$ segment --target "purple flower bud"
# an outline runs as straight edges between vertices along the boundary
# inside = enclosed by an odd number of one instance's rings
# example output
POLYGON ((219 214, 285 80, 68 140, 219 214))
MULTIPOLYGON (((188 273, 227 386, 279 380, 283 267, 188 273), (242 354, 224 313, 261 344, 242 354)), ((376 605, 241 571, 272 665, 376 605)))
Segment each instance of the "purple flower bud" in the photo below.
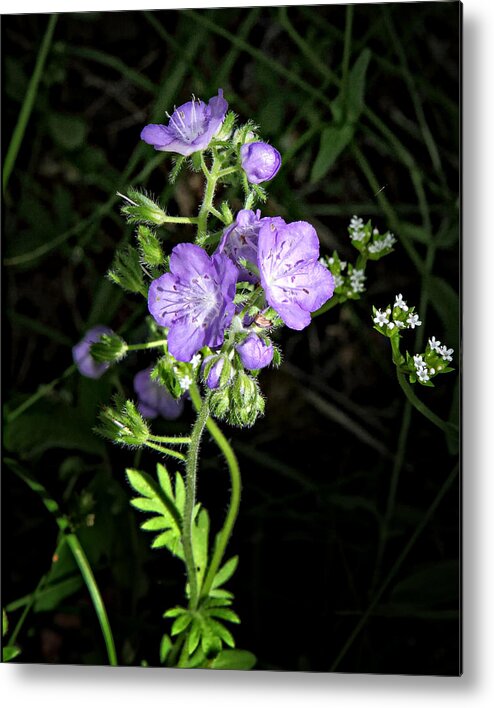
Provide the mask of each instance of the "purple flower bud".
POLYGON ((281 155, 275 148, 268 144, 263 142, 251 142, 243 145, 240 151, 242 167, 246 173, 248 181, 254 184, 258 184, 272 179, 277 173, 281 165, 281 155))
POLYGON ((109 327, 98 325, 87 331, 82 340, 72 348, 73 359, 79 371, 83 376, 94 379, 99 379, 110 366, 110 362, 97 362, 91 357, 90 350, 91 345, 99 341, 103 334, 113 334, 113 332, 109 327))
POLYGON ((217 347, 222 345, 225 330, 230 324, 235 311, 234 299, 238 272, 228 256, 218 253, 210 257, 205 250, 195 244, 181 243, 173 248, 170 258, 170 272, 166 273, 153 281, 149 287, 148 302, 149 311, 160 326, 169 328, 168 339, 168 347, 171 354, 179 361, 188 362, 204 346, 217 347))
POLYGON ((240 356, 242 363, 246 369, 252 370, 264 368, 270 364, 273 358, 273 346, 266 344, 264 340, 254 333, 250 333, 246 339, 235 347, 240 356))
POLYGON ((143 417, 150 418, 154 418, 159 415, 168 420, 174 420, 180 416, 183 412, 184 404, 182 399, 175 399, 164 386, 155 381, 149 377, 153 367, 149 367, 135 374, 133 383, 135 392, 139 398, 137 408, 143 417))
POLYGON ((215 357, 213 354, 204 360, 202 368, 202 372, 204 373, 207 363, 213 359, 217 359, 211 366, 205 379, 205 382, 209 389, 214 389, 218 388, 222 371, 224 367, 225 361, 224 357, 215 357))
POLYGON ((187 156, 195 152, 205 150, 213 138, 221 129, 228 107, 228 103, 223 97, 223 90, 218 88, 218 95, 210 99, 208 104, 194 98, 190 101, 176 108, 171 116, 167 115, 169 119, 168 126, 157 124, 150 124, 144 127, 141 133, 141 139, 153 146, 155 150, 172 152, 187 156))

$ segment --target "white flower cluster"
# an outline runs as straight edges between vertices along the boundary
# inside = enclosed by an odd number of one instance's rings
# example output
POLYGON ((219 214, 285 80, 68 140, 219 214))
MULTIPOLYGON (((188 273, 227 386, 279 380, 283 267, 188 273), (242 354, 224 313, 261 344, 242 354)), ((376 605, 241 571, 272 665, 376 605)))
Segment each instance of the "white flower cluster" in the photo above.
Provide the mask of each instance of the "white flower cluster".
POLYGON ((349 277, 351 286, 354 293, 359 293, 365 291, 364 282, 366 278, 363 269, 355 269, 355 267, 349 277))
POLYGON ((376 254, 388 249, 392 248, 396 242, 396 238, 394 236, 391 232, 387 232, 383 239, 376 239, 373 243, 368 246, 369 253, 376 254))
POLYGON ((414 329, 422 324, 417 314, 410 311, 401 293, 395 297, 393 308, 389 307, 383 312, 377 310, 373 319, 374 323, 380 326, 387 326, 388 331, 392 331, 395 327, 399 329, 414 329), (405 320, 403 319, 404 315, 399 312, 400 310, 404 313, 409 312, 405 320))
POLYGON ((434 368, 428 369, 426 364, 423 359, 423 355, 414 355, 413 359, 417 375, 418 380, 423 383, 427 382, 430 378, 429 374, 433 375, 435 372, 434 368))
POLYGON ((454 352, 453 348, 448 349, 446 345, 441 346, 441 342, 432 337, 428 343, 431 350, 436 352, 444 361, 448 362, 452 362, 452 355, 454 352))
POLYGON ((350 221, 349 230, 349 235, 352 241, 361 241, 365 238, 366 234, 365 233, 363 219, 358 217, 354 215, 350 221))

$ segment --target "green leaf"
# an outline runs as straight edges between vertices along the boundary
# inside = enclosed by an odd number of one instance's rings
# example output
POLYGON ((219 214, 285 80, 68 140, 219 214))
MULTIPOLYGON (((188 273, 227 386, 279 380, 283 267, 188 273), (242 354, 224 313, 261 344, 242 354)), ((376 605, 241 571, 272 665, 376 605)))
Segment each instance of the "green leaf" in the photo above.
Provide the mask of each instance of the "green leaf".
POLYGON ((238 565, 239 556, 234 556, 225 563, 216 574, 211 587, 214 589, 218 588, 230 579, 234 573, 238 565))
POLYGON ((209 665, 211 669, 244 670, 251 670, 255 665, 257 660, 253 653, 244 650, 232 649, 220 651, 217 657, 215 657, 209 665))
POLYGON ((191 622, 193 618, 191 614, 187 612, 179 616, 174 622, 171 629, 171 637, 181 633, 188 627, 191 622))
POLYGON ((236 613, 232 610, 227 608, 221 607, 212 608, 208 610, 209 616, 219 618, 233 623, 240 624, 240 619, 236 613))
POLYGON ((7 634, 8 630, 8 619, 6 611, 2 608, 2 635, 3 637, 7 634))
POLYGON ((367 70, 371 56, 370 50, 366 48, 362 52, 352 68, 349 75, 348 88, 348 93, 347 116, 348 120, 353 123, 357 123, 364 106, 365 84, 367 70))
POLYGON ((80 589, 83 585, 83 580, 80 574, 75 576, 53 584, 48 587, 43 588, 43 591, 38 594, 33 608, 34 612, 39 612, 52 611, 67 597, 69 597, 80 589))
POLYGON ((4 662, 8 662, 17 656, 21 653, 21 651, 18 647, 12 646, 8 646, 3 648, 2 655, 2 661, 4 662))
POLYGON ((207 622, 211 628, 212 632, 222 640, 226 644, 233 648, 235 645, 235 641, 232 635, 228 629, 221 623, 208 617, 207 622))
POLYGON ((340 154, 347 146, 350 142, 354 133, 354 127, 348 123, 340 127, 334 126, 329 126, 322 131, 319 150, 311 171, 310 182, 315 183, 326 175, 340 154))
POLYGON ((209 521, 209 516, 207 511, 203 508, 199 513, 192 528, 192 537, 194 552, 194 559, 197 569, 197 580, 199 588, 202 588, 202 583, 208 560, 209 521))
POLYGON ((165 663, 169 653, 173 646, 173 644, 168 634, 164 634, 162 638, 160 645, 160 661, 163 665, 165 663))
POLYGON ((195 618, 190 628, 187 640, 187 650, 190 656, 193 654, 197 647, 198 647, 201 635, 201 625, 195 618))

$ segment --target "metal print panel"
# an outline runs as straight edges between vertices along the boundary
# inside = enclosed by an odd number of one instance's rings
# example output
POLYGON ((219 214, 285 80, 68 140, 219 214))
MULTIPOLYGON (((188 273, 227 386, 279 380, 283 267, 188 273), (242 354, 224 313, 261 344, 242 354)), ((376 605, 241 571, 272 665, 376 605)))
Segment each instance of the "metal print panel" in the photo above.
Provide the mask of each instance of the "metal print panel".
POLYGON ((3 262, 6 346, 3 377, 2 652, 3 662, 172 667, 192 669, 454 675, 460 674, 459 477, 459 125, 461 6, 457 1, 3 16, 3 262))

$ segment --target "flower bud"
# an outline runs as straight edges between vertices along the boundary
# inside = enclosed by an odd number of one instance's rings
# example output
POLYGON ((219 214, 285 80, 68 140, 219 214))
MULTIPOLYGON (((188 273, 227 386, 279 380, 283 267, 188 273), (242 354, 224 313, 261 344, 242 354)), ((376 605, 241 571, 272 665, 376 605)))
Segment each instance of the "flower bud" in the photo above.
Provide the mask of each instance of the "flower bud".
POLYGON ((263 142, 252 142, 243 144, 240 150, 242 168, 243 168, 247 176, 248 181, 253 184, 259 184, 265 181, 271 180, 277 173, 281 165, 281 155, 275 148, 268 144, 263 142))
POLYGON ((230 361, 226 357, 213 355, 206 358, 203 363, 202 372, 203 379, 209 389, 213 390, 227 385, 230 381, 232 377, 231 369, 232 370, 230 361))
POLYGON ((273 358, 273 346, 267 343, 255 333, 251 333, 240 343, 235 347, 245 368, 251 370, 261 369, 269 365, 273 358))
POLYGON ((164 255, 158 238, 150 228, 144 225, 140 225, 137 232, 137 236, 143 261, 152 267, 158 267, 163 265, 164 261, 164 255))
POLYGON ((113 331, 109 328, 101 325, 97 325, 89 330, 84 336, 82 340, 72 348, 73 359, 79 371, 83 376, 94 379, 98 379, 103 375, 110 365, 107 360, 96 361, 92 354, 91 348, 95 343, 100 341, 103 335, 114 335, 113 331))
POLYGON ((90 346, 90 354, 96 363, 111 362, 117 362, 126 356, 128 349, 128 345, 120 336, 113 332, 110 332, 102 335, 101 338, 90 346))

